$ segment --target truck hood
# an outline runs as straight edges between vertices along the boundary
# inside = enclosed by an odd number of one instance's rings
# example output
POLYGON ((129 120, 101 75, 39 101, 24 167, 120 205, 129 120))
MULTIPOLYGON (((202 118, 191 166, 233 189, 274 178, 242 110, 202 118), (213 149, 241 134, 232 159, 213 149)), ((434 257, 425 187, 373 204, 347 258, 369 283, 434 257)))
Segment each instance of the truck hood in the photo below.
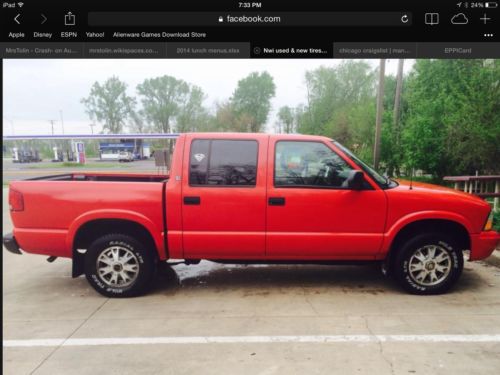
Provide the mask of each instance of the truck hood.
POLYGON ((393 189, 388 189, 387 192, 391 190, 405 191, 423 194, 428 194, 428 196, 433 196, 446 199, 456 199, 479 203, 483 205, 487 205, 489 204, 479 197, 465 192, 445 187, 426 183, 418 182, 413 181, 411 184, 409 180, 402 180, 396 179, 399 185, 393 189), (412 189, 409 188, 412 186, 412 189))
POLYGON ((458 222, 463 224, 470 233, 479 233, 483 228, 491 208, 489 203, 478 197, 470 194, 444 187, 435 185, 417 182, 413 182, 411 190, 410 187, 410 181, 398 180, 399 186, 393 188, 389 188, 384 190, 388 199, 388 218, 387 222, 389 226, 407 216, 423 215, 427 219, 443 219, 448 220, 452 217, 458 222))

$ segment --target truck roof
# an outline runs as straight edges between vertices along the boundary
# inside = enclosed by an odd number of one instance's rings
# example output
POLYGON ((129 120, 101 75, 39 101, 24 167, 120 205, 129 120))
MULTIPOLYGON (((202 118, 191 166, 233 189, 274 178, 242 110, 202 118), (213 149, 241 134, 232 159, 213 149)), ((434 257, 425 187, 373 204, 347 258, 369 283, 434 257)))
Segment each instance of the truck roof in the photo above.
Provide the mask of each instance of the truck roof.
POLYGON ((182 135, 188 135, 196 137, 205 138, 233 139, 239 139, 237 138, 246 139, 251 138, 256 139, 268 137, 274 139, 288 139, 309 140, 332 141, 332 139, 328 137, 315 135, 291 134, 279 134, 257 133, 226 132, 196 132, 194 133, 185 133, 182 135))

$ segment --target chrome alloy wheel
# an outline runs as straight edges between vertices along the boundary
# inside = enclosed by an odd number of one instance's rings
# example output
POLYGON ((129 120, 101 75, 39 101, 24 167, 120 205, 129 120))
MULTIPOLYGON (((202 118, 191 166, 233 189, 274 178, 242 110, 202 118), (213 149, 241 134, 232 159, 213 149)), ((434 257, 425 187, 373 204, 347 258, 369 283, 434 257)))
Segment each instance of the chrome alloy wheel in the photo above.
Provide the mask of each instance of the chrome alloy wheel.
POLYGON ((112 246, 103 250, 97 259, 96 266, 97 271, 101 280, 109 286, 116 287, 125 287, 130 285, 136 280, 139 273, 139 262, 135 254, 127 248, 120 246, 112 246))
POLYGON ((423 286, 431 286, 439 284, 445 280, 450 273, 452 265, 452 260, 450 255, 443 247, 436 245, 426 245, 416 250, 409 262, 409 275, 415 282, 423 286))

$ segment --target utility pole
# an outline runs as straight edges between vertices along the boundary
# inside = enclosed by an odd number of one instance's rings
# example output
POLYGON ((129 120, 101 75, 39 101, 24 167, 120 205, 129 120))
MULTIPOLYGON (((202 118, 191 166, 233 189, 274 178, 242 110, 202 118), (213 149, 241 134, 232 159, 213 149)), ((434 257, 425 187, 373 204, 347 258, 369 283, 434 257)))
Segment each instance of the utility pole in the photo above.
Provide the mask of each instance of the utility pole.
POLYGON ((51 134, 54 135, 54 126, 55 120, 48 120, 51 124, 51 134))
MULTIPOLYGON (((62 129, 62 133, 64 136, 65 132, 64 129, 63 112, 62 110, 59 111, 61 124, 62 129)), ((63 140, 62 141, 62 147, 64 150, 65 146, 67 149, 67 141, 63 140)))
POLYGON ((377 170, 379 166, 380 152, 381 126, 383 111, 383 99, 384 89, 385 67, 385 59, 381 59, 379 69, 379 80, 377 94, 376 122, 375 134, 374 155, 374 166, 377 170))
MULTIPOLYGON (((54 134, 54 126, 55 120, 48 120, 51 124, 51 132, 53 136, 54 134)), ((54 140, 50 140, 50 147, 53 148, 54 144, 54 140)))
MULTIPOLYGON (((400 147, 400 130, 399 123, 401 110, 400 112, 400 108, 402 91, 403 79, 403 71, 404 59, 398 59, 398 65, 397 76, 395 97, 394 110, 393 116, 395 137, 396 149, 399 153, 400 147)), ((396 172, 399 176, 399 165, 396 168, 396 172)))
POLYGON ((62 133, 63 135, 65 134, 64 127, 63 115, 63 111, 62 110, 58 111, 60 112, 60 116, 62 129, 62 133))
MULTIPOLYGON (((93 145, 94 150, 97 154, 97 145, 95 140, 93 138, 90 142, 91 145, 93 145)), ((94 134, 93 132, 93 128, 95 125, 95 123, 92 123, 88 125, 91 127, 91 132, 92 136, 94 134)))

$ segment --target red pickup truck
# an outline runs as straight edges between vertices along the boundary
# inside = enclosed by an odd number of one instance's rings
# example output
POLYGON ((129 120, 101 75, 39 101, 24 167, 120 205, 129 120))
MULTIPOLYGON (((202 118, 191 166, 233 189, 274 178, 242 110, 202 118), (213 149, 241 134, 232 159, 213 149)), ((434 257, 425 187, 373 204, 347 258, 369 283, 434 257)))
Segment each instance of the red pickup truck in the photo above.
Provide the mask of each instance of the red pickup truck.
POLYGON ((495 249, 500 237, 492 228, 491 208, 488 203, 472 195, 433 185, 396 181, 383 177, 334 140, 321 136, 215 133, 182 134, 177 140, 169 175, 144 174, 76 173, 10 182, 9 201, 14 230, 3 238, 4 247, 15 253, 25 252, 73 259, 73 278, 85 273, 90 284, 104 296, 134 296, 144 293, 150 284, 159 263, 171 259, 183 259, 188 264, 194 264, 203 259, 226 263, 326 263, 379 262, 407 291, 417 294, 434 294, 446 292, 459 279, 463 266, 463 251, 470 250, 469 260, 485 259, 495 249))

